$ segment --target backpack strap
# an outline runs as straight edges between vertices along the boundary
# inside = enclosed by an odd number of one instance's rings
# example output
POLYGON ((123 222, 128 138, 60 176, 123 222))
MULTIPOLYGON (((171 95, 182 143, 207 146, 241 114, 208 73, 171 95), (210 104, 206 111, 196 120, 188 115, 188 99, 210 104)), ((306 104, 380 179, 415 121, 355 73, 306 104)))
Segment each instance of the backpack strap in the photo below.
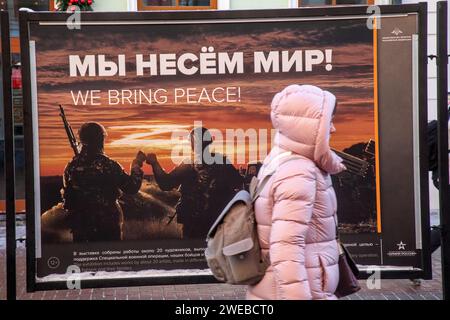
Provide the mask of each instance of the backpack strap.
MULTIPOLYGON (((257 187, 253 195, 252 196, 252 204, 258 199, 265 186, 266 186, 268 182, 275 172, 275 170, 273 170, 273 171, 264 176, 264 178, 259 182, 258 183, 257 187)), ((279 161, 278 166, 277 168, 281 167, 284 164, 290 161, 295 160, 300 158, 301 156, 290 153, 291 154, 285 155, 283 157, 283 154, 279 155, 282 157, 277 157, 272 160, 272 161, 276 160, 279 161)))
POLYGON ((252 204, 258 199, 262 191, 270 179, 272 177, 273 173, 266 175, 258 185, 253 195, 252 200, 252 204))

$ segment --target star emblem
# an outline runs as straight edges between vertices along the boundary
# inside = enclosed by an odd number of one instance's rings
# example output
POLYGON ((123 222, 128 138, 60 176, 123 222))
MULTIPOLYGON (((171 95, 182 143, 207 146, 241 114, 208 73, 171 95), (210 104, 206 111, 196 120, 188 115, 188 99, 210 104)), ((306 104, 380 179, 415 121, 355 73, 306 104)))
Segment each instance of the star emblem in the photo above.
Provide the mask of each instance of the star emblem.
POLYGON ((397 244, 398 248, 398 250, 405 250, 406 244, 401 241, 401 242, 397 244))

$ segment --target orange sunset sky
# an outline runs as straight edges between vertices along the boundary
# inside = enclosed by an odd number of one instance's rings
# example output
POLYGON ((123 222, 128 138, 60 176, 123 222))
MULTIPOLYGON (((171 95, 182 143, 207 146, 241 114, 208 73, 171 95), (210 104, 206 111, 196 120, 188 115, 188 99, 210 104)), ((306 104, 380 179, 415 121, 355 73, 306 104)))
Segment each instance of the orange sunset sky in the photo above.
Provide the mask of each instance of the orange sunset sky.
MULTIPOLYGON (((229 24, 217 25, 214 29, 206 25, 168 26, 98 27, 91 31, 90 27, 74 32, 61 27, 40 27, 30 34, 36 40, 37 56, 38 103, 40 170, 41 176, 61 175, 66 164, 73 156, 59 114, 58 105, 63 103, 68 118, 75 132, 85 121, 98 121, 106 127, 108 134, 105 152, 127 168, 138 150, 156 153, 162 164, 168 171, 175 166, 169 155, 175 143, 171 141, 171 134, 180 130, 190 130, 196 121, 202 121, 204 127, 218 129, 223 132, 227 129, 271 129, 270 114, 270 104, 274 94, 291 84, 313 84, 330 91, 336 95, 339 103, 338 112, 335 118, 336 133, 332 138, 332 147, 343 149, 359 142, 365 142, 374 138, 372 34, 365 27, 365 22, 344 20, 334 23, 332 28, 319 21, 315 26, 305 23, 273 23, 267 24, 253 23, 237 28, 229 24), (246 73, 221 76, 210 75, 150 77, 137 77, 132 71, 125 77, 115 77, 69 78, 68 54, 105 54, 111 57, 118 54, 125 54, 127 58, 127 69, 133 70, 133 59, 137 53, 145 54, 159 52, 168 53, 199 52, 203 45, 214 46, 215 50, 228 52, 243 51, 246 58, 246 73), (333 71, 326 72, 324 66, 318 66, 311 72, 254 74, 251 69, 253 52, 273 50, 326 49, 333 49, 333 71), (181 102, 174 104, 171 94, 174 88, 185 88, 189 87, 211 90, 217 87, 240 87, 241 93, 240 100, 236 102, 206 102, 191 104, 181 102), (105 95, 108 89, 148 90, 164 88, 169 92, 169 102, 163 105, 133 104, 108 105, 105 95), (71 96, 72 91, 101 90, 102 102, 100 106, 75 106, 71 96)), ((225 152, 219 147, 227 141, 216 140, 214 144, 218 152, 225 152)), ((236 149, 236 153, 241 153, 256 146, 248 146, 236 149)), ((146 167, 146 173, 152 172, 146 167)))

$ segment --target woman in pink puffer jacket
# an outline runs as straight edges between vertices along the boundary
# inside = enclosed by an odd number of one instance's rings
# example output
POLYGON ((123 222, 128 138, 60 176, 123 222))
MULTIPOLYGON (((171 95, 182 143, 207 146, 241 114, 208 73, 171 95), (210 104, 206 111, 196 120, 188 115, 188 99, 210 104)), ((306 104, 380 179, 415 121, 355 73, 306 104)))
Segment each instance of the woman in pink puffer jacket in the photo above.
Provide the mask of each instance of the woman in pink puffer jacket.
POLYGON ((329 143, 330 133, 334 131, 332 120, 336 105, 336 99, 334 95, 317 87, 306 85, 291 85, 275 96, 271 108, 271 117, 274 128, 278 131, 275 137, 275 145, 265 160, 258 177, 261 181, 268 173, 272 175, 255 204, 255 209, 259 238, 263 254, 270 257, 271 264, 261 282, 254 286, 248 286, 247 299, 336 299, 334 294, 339 280, 338 259, 339 254, 336 239, 336 216, 337 206, 335 193, 332 184, 330 174, 335 174, 345 170, 342 159, 330 150, 329 143))

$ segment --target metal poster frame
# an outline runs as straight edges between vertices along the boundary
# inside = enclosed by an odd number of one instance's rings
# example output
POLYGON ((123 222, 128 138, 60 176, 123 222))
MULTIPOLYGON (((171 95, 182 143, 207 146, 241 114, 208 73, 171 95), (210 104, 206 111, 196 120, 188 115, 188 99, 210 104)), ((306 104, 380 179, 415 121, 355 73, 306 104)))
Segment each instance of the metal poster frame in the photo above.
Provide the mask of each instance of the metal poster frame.
POLYGON ((441 252, 442 274, 443 296, 444 300, 450 300, 450 196, 449 173, 449 162, 448 123, 448 54, 448 5, 447 1, 439 1, 437 5, 437 95, 438 99, 437 104, 438 126, 439 172, 439 200, 441 233, 441 252))
POLYGON ((4 170, 5 184, 6 224, 6 245, 7 257, 6 262, 7 300, 16 300, 16 238, 15 193, 14 152, 14 129, 12 103, 12 97, 11 76, 12 72, 11 65, 10 42, 9 23, 8 11, 0 11, 1 37, 1 60, 0 77, 2 81, 2 86, 0 90, 2 97, 4 123, 5 145, 5 156, 4 160, 5 166, 4 170))
MULTIPOLYGON (((171 11, 159 12, 89 13, 83 14, 82 24, 108 23, 113 24, 126 24, 153 23, 164 21, 165 25, 188 22, 192 23, 212 20, 232 22, 259 21, 274 21, 278 20, 323 18, 328 19, 339 19, 360 16, 368 16, 367 6, 344 6, 340 7, 331 7, 266 10, 212 11, 171 11)), ((35 201, 34 147, 33 142, 33 136, 36 129, 33 123, 34 111, 33 106, 36 102, 32 92, 32 80, 36 78, 31 71, 30 64, 30 24, 43 22, 59 24, 67 22, 69 15, 65 13, 35 12, 20 12, 20 23, 24 93, 26 172, 27 243, 27 291, 67 289, 67 285, 64 281, 46 282, 36 282, 35 201)), ((418 166, 420 170, 420 199, 422 204, 428 204, 428 171, 426 139, 427 115, 427 9, 426 2, 421 4, 379 6, 382 15, 411 14, 417 14, 419 31, 418 42, 418 101, 419 136, 418 140, 420 158, 418 166)), ((91 288, 154 285, 214 283, 218 282, 211 276, 193 275, 178 277, 131 278, 82 280, 81 288, 91 288)), ((431 278, 431 256, 429 246, 429 210, 428 205, 422 205, 422 214, 419 218, 421 223, 422 251, 422 270, 381 270, 381 276, 386 279, 411 278, 431 278)), ((368 277, 371 275, 361 272, 361 278, 368 277)))

